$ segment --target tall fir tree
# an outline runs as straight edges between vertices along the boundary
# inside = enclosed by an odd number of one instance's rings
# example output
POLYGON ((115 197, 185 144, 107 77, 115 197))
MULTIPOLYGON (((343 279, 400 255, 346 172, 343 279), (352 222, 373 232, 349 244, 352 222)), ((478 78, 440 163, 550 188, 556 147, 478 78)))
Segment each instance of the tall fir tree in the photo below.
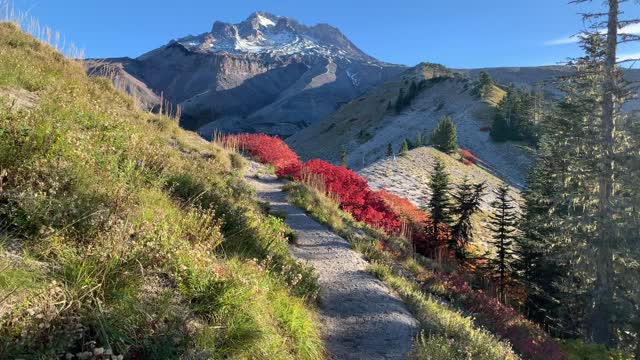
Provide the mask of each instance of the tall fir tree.
MULTIPOLYGON (((529 179, 529 190, 525 192, 526 208, 523 224, 522 250, 542 249, 540 263, 530 265, 527 270, 533 286, 530 302, 534 317, 544 313, 551 327, 557 329, 561 336, 586 336, 583 330, 586 325, 588 287, 592 286, 594 256, 590 242, 595 236, 593 222, 597 209, 594 191, 597 187, 597 164, 595 160, 600 144, 598 137, 598 117, 600 105, 599 77, 603 52, 603 35, 595 35, 584 39, 582 45, 587 55, 574 61, 577 72, 574 76, 567 78, 561 86, 566 95, 542 122, 543 134, 534 170, 535 177, 529 179), (542 305, 541 310, 537 309, 536 305, 542 305), (544 293, 536 293, 539 289, 544 293)), ((527 267, 523 262, 517 265, 527 267)))
POLYGON ((393 157, 394 154, 392 144, 390 143, 387 144, 386 156, 389 157, 393 157))
POLYGON ((523 215, 519 226, 521 235, 516 238, 516 251, 517 257, 513 265, 516 278, 527 292, 527 297, 524 304, 524 311, 526 316, 548 328, 556 329, 556 336, 567 332, 558 332, 560 323, 566 323, 559 320, 564 313, 560 307, 561 292, 556 286, 556 282, 566 273, 563 269, 564 259, 554 249, 554 240, 560 232, 558 224, 563 213, 554 209, 554 200, 559 198, 562 185, 561 181, 563 169, 566 165, 563 161, 559 162, 552 155, 547 143, 543 142, 539 148, 537 164, 531 169, 527 179, 528 186, 523 192, 524 204, 523 215))
POLYGON ((439 158, 434 165, 429 184, 431 195, 428 206, 431 217, 431 228, 426 230, 433 235, 434 240, 445 240, 441 228, 444 225, 449 225, 452 223, 451 214, 452 205, 450 195, 450 182, 449 177, 444 164, 439 158))
POLYGON ((454 250, 458 259, 466 261, 468 256, 466 249, 469 243, 473 241, 473 235, 472 216, 479 212, 482 199, 485 192, 486 186, 485 182, 474 184, 470 182, 469 178, 465 176, 462 183, 456 186, 456 190, 452 195, 455 205, 452 210, 452 214, 455 218, 452 228, 452 237, 449 243, 450 248, 454 250))
POLYGON ((440 121, 432 133, 431 140, 431 144, 438 149, 446 153, 452 153, 458 150, 456 128, 450 116, 444 116, 440 121))
MULTIPOLYGON (((616 64, 616 47, 619 39, 628 40, 634 37, 622 36, 617 31, 634 21, 622 21, 617 18, 621 13, 618 0, 609 0, 607 10, 597 14, 587 14, 586 19, 593 22, 593 28, 581 35, 581 45, 586 54, 571 63, 576 72, 564 79, 562 88, 566 96, 541 122, 542 134, 536 167, 541 173, 528 187, 536 189, 538 200, 533 202, 527 199, 527 210, 524 223, 525 240, 534 248, 543 249, 541 266, 529 266, 534 284, 544 283, 549 274, 542 271, 544 265, 552 263, 560 268, 552 275, 551 288, 541 290, 554 299, 557 314, 572 314, 558 319, 559 325, 569 334, 612 347, 618 346, 628 350, 639 347, 640 331, 634 312, 638 302, 638 272, 631 264, 638 262, 638 235, 640 231, 640 200, 637 195, 637 180, 640 155, 634 137, 635 113, 623 113, 623 105, 629 96, 629 88, 616 64), (537 211, 547 213, 545 217, 537 216, 542 222, 535 223, 537 211), (529 203, 542 204, 541 208, 531 210, 529 203), (556 187, 552 191, 539 191, 545 187, 556 187)), ((553 313, 553 307, 542 309, 547 313, 553 313)))
POLYGON ((508 185, 504 184, 494 191, 496 195, 496 200, 491 205, 493 210, 490 216, 489 224, 489 228, 493 234, 493 238, 491 242, 495 251, 495 256, 488 258, 487 265, 490 272, 495 275, 498 288, 498 296, 501 301, 505 301, 507 296, 506 289, 509 281, 513 274, 512 269, 514 258, 513 243, 517 233, 517 213, 513 198, 509 194, 510 189, 508 185))

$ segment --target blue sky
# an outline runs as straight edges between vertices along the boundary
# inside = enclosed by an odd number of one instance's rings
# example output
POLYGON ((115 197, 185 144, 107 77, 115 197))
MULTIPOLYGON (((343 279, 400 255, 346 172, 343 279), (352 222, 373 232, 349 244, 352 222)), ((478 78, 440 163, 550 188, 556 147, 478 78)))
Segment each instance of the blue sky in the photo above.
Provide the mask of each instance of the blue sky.
MULTIPOLYGON (((21 10, 27 10, 41 22, 59 31, 84 50, 87 57, 103 57, 136 56, 160 46, 175 38, 209 31, 215 20, 237 23, 243 20, 254 11, 259 10, 293 18, 305 24, 328 23, 337 27, 359 47, 372 56, 388 62, 412 65, 425 61, 440 63, 450 67, 463 68, 501 66, 526 66, 554 64, 580 54, 577 45, 566 38, 585 27, 577 13, 587 11, 588 7, 571 5, 565 0, 452 0, 445 1, 425 0, 324 0, 320 1, 286 0, 184 0, 180 1, 148 0, 13 0, 14 5, 21 10)), ((632 45, 620 50, 624 54, 640 53, 640 46, 632 45)), ((627 6, 629 15, 640 15, 640 6, 627 6)))

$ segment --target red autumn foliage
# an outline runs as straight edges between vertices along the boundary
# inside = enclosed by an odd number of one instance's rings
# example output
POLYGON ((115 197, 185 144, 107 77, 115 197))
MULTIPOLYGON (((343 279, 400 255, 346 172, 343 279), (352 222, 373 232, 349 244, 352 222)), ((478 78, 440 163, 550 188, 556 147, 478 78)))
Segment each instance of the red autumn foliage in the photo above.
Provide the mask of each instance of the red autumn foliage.
POLYGON ((296 176, 299 172, 301 167, 301 163, 296 153, 288 147, 288 145, 277 136, 271 136, 263 134, 240 134, 236 135, 230 135, 223 138, 223 143, 237 146, 242 150, 247 152, 259 162, 270 164, 274 167, 278 176, 281 177, 296 176))
POLYGON ((398 217, 384 201, 380 195, 369 189, 366 180, 359 176, 353 171, 341 166, 335 166, 327 162, 320 160, 310 160, 304 166, 302 172, 320 175, 323 180, 327 192, 337 195, 342 209, 352 215, 356 220, 364 222, 370 225, 384 229, 387 233, 397 233, 400 229, 400 222, 398 217))
POLYGON ((480 128, 480 131, 483 132, 487 132, 491 131, 491 127, 489 126, 484 126, 480 128))
POLYGON ((405 218, 411 222, 415 224, 421 224, 426 225, 426 223, 429 219, 429 216, 408 200, 390 193, 384 190, 380 190, 378 193, 394 212, 400 216, 405 218))
POLYGON ((468 310, 476 314, 476 321, 503 338, 508 339, 515 350, 526 358, 533 359, 544 359, 561 360, 566 358, 560 347, 549 335, 510 306, 504 304, 481 290, 475 290, 460 276, 450 276, 442 274, 438 274, 445 282, 448 294, 456 301, 460 303, 468 310))
POLYGON ((433 224, 429 215, 420 209, 408 200, 382 190, 378 192, 392 210, 402 218, 408 220, 411 225, 411 238, 416 251, 425 256, 443 258, 453 258, 453 254, 449 254, 446 244, 451 235, 451 230, 449 226, 445 224, 440 224, 434 235, 433 224))
POLYGON ((462 162, 466 165, 476 164, 482 161, 469 151, 464 149, 459 149, 459 154, 462 158, 462 162))

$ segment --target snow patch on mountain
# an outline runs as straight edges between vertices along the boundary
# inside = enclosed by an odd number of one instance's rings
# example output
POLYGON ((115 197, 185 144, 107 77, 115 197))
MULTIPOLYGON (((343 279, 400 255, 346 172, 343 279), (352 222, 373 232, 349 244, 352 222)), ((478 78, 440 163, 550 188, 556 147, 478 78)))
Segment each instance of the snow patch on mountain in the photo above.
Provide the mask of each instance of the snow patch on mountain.
POLYGON ((273 21, 268 18, 267 18, 260 14, 257 14, 257 20, 260 25, 266 27, 274 26, 276 25, 273 21))
POLYGON ((372 62, 377 62, 353 46, 337 29, 324 25, 317 25, 313 27, 302 25, 291 19, 266 13, 256 12, 244 21, 238 24, 215 23, 212 31, 196 36, 189 36, 176 41, 190 51, 209 53, 246 54, 268 54, 274 56, 299 55, 308 56, 318 55, 325 56, 332 56, 349 62, 353 59, 357 59, 372 62))

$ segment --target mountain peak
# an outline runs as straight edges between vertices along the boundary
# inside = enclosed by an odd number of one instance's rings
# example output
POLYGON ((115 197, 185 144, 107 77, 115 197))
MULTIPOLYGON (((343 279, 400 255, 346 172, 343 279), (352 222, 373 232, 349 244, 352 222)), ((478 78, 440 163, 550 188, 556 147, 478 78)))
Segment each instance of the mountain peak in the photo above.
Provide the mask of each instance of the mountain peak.
POLYGON ((271 14, 266 12, 256 11, 249 16, 243 23, 249 23, 254 26, 267 28, 270 27, 275 26, 278 21, 281 17, 271 14))
POLYGON ((242 22, 235 24, 218 21, 214 23, 211 31, 197 36, 189 36, 176 41, 190 51, 212 53, 245 54, 266 54, 277 56, 297 55, 306 56, 320 55, 326 57, 363 60, 369 62, 377 61, 360 50, 336 28, 327 24, 319 24, 312 26, 307 26, 289 18, 261 11, 256 11, 251 14, 242 22))

